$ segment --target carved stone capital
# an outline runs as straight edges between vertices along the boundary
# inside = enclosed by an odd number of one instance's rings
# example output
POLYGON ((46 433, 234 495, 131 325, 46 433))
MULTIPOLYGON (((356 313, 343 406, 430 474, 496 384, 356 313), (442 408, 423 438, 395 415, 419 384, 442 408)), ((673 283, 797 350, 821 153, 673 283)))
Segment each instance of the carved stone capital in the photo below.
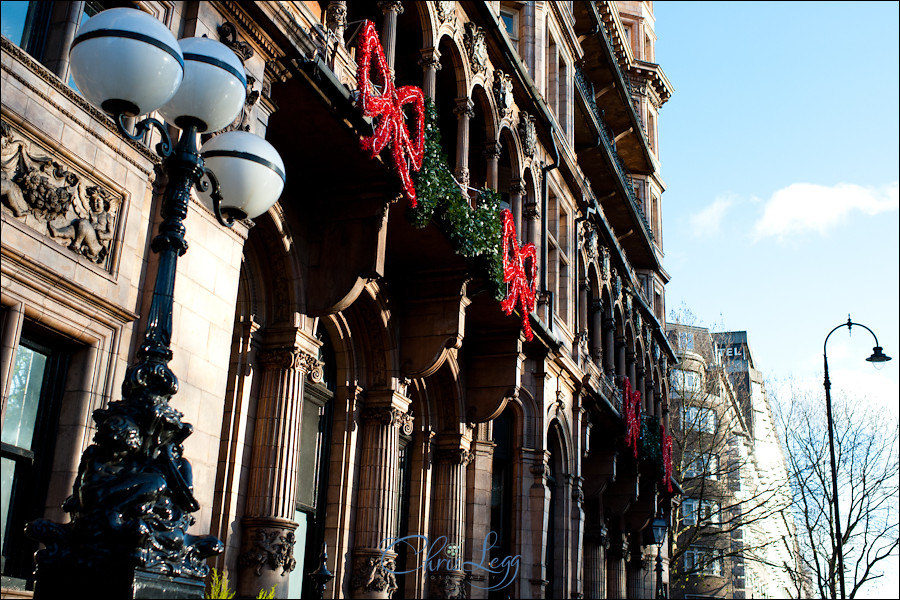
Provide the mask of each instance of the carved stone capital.
POLYGON ((295 569, 296 563, 293 553, 296 540, 295 531, 297 523, 280 519, 253 518, 255 519, 244 519, 243 524, 245 535, 245 549, 238 558, 238 563, 241 568, 253 569, 257 576, 261 576, 264 567, 274 571, 281 570, 281 575, 286 575, 295 569))
POLYGON ((351 569, 351 592, 353 597, 373 597, 390 598, 397 588, 394 572, 396 568, 395 559, 396 555, 392 553, 383 553, 379 551, 354 551, 351 569))
POLYGON ((462 599, 466 598, 466 594, 464 582, 466 575, 462 572, 452 572, 438 572, 429 574, 429 597, 433 598, 448 599, 462 599))
POLYGON ((458 118, 464 118, 471 119, 475 117, 474 108, 474 103, 472 99, 468 97, 461 97, 456 99, 456 104, 453 110, 454 114, 456 114, 458 118))
POLYGON ((574 478, 572 484, 572 497, 577 507, 581 507, 583 504, 585 498, 584 493, 582 486, 581 478, 574 478))
POLYGON ((463 466, 468 465, 474 457, 474 455, 470 450, 459 448, 437 448, 434 452, 433 456, 435 462, 444 462, 452 464, 458 464, 463 466))
POLYGON ((527 191, 526 182, 522 179, 512 180, 508 189, 509 194, 515 196, 524 196, 527 191))
POLYGON ((527 219, 540 220, 540 212, 537 203, 529 203, 524 206, 523 212, 523 216, 527 219))
POLYGON ((385 15, 389 12, 394 12, 398 15, 403 14, 404 8, 400 0, 380 0, 376 3, 385 15))
POLYGON ((485 144, 485 148, 483 153, 485 157, 489 160, 496 160, 500 157, 502 149, 502 144, 498 141, 493 141, 485 144))
POLYGON ((421 57, 417 63, 422 66, 423 70, 427 70, 431 69, 435 71, 440 71, 442 66, 440 62, 440 53, 438 49, 433 47, 420 50, 421 57))
POLYGON ((386 406, 363 407, 361 417, 364 422, 375 422, 385 426, 394 426, 400 428, 402 432, 408 435, 412 433, 413 415, 396 407, 386 406))
POLYGON ((293 370, 308 373, 316 367, 321 368, 316 358, 300 350, 286 348, 259 351, 257 357, 265 370, 293 370))

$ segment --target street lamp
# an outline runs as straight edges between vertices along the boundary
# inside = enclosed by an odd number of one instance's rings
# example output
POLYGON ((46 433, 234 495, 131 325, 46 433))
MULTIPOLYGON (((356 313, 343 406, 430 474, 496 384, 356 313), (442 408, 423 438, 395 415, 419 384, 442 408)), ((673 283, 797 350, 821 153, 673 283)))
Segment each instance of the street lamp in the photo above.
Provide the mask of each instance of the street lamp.
POLYGON ((831 330, 825 339, 823 347, 824 365, 824 383, 826 399, 826 405, 829 445, 831 466, 832 488, 834 503, 834 514, 836 537, 837 564, 840 584, 841 598, 845 599, 845 584, 843 560, 843 544, 840 519, 836 462, 833 437, 833 422, 830 390, 831 384, 829 377, 827 354, 827 345, 829 337, 838 329, 846 326, 851 332, 853 324, 862 327, 872 334, 876 344, 872 355, 866 359, 877 367, 892 359, 883 353, 882 347, 878 345, 877 337, 871 329, 864 325, 852 322, 848 314, 848 320, 831 330))
POLYGON ((170 367, 174 284, 177 260, 187 249, 184 223, 194 185, 221 224, 230 227, 235 219, 258 217, 274 204, 284 188, 284 164, 275 149, 260 137, 241 131, 221 133, 198 150, 197 133, 222 129, 236 119, 246 99, 247 78, 240 60, 223 44, 208 38, 189 38, 177 41, 165 26, 149 14, 130 8, 117 8, 99 13, 81 25, 70 49, 72 75, 79 92, 114 118, 120 133, 135 141, 153 127, 163 136, 156 149, 168 180, 161 207, 163 221, 151 245, 159 260, 145 336, 124 379, 121 399, 93 412, 97 430, 92 445, 83 453, 72 492, 63 507, 72 520, 64 525, 41 519, 28 524, 27 533, 46 547, 36 552, 35 598, 61 597, 81 588, 103 597, 202 597, 207 558, 222 552, 223 544, 213 536, 187 534, 199 505, 193 494, 191 466, 182 455, 184 442, 194 427, 181 421, 182 414, 168 404, 179 384, 170 367), (141 120, 130 133, 123 118, 144 115, 158 109, 165 119, 182 130, 174 147, 164 124, 152 117, 141 120))
POLYGON ((663 583, 663 568, 661 554, 662 544, 664 543, 668 526, 668 521, 660 515, 653 519, 651 525, 654 541, 658 547, 658 551, 656 561, 656 566, 657 582, 655 596, 657 600, 666 598, 663 583))

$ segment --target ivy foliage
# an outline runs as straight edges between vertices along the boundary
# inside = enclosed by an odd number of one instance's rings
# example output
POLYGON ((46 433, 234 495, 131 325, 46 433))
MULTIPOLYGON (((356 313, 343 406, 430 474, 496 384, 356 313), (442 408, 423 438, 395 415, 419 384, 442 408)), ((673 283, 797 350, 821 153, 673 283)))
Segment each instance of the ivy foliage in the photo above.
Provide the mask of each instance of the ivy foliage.
POLYGON ((483 273, 495 299, 502 300, 507 293, 503 277, 501 195, 493 190, 483 190, 479 192, 475 208, 471 208, 469 196, 463 192, 453 177, 441 145, 441 136, 437 121, 437 112, 432 99, 425 99, 425 146, 422 167, 414 177, 417 200, 417 206, 408 210, 409 221, 417 228, 423 228, 432 222, 447 236, 457 254, 474 259, 483 273))

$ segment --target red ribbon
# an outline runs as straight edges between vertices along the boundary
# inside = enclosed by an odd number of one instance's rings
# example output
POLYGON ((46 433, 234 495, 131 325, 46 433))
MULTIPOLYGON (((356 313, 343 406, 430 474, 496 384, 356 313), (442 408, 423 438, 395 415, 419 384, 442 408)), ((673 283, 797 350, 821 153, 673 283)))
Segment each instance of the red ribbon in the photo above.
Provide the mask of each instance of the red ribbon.
POLYGON ((623 392, 623 400, 626 424, 626 432, 625 443, 627 447, 633 447, 634 457, 638 459, 638 442, 640 438, 640 420, 641 398, 640 392, 632 389, 631 381, 627 376, 624 381, 623 392))
POLYGON ((400 178, 404 193, 414 208, 417 204, 415 188, 409 170, 420 171, 424 153, 424 99, 422 90, 414 86, 404 86, 396 88, 374 25, 371 21, 365 21, 359 37, 357 57, 357 76, 359 92, 359 105, 363 115, 378 119, 374 136, 361 138, 362 147, 376 157, 386 146, 390 145, 394 166, 400 178), (414 142, 411 138, 403 110, 408 104, 413 105, 416 131, 414 142), (372 82, 371 63, 373 53, 378 74, 385 89, 378 95, 372 82))
POLYGON ((673 492, 672 483, 672 436, 666 434, 665 425, 661 422, 661 429, 662 451, 664 467, 664 480, 662 483, 665 485, 668 492, 673 492))
POLYGON ((514 308, 518 307, 522 316, 522 327, 527 340, 533 340, 533 333, 529 320, 529 314, 534 310, 535 306, 537 275, 537 266, 536 249, 534 244, 526 244, 520 247, 517 240, 514 220, 511 211, 507 209, 502 212, 503 223, 502 228, 502 247, 504 280, 508 285, 507 297, 500 304, 501 308, 507 315, 511 314, 514 308))

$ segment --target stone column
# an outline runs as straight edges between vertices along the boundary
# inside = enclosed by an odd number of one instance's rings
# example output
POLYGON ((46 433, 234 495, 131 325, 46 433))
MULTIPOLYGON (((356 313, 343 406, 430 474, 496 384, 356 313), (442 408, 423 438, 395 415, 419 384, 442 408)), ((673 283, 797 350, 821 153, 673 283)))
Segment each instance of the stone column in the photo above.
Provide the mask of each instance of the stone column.
POLYGON ((518 545, 513 551, 521 553, 521 571, 519 577, 519 588, 510 588, 510 593, 515 597, 544 598, 547 584, 546 576, 545 549, 547 543, 548 521, 550 501, 550 491, 548 485, 548 480, 550 473, 547 461, 549 453, 543 450, 531 450, 523 449, 522 453, 524 465, 532 475, 532 484, 526 488, 524 476, 522 483, 523 491, 527 491, 523 513, 522 530, 519 534, 520 538, 518 545))
POLYGON ((648 596, 645 589, 644 582, 644 572, 642 567, 643 561, 639 555, 633 560, 629 561, 626 566, 627 572, 627 582, 626 589, 628 598, 651 598, 652 594, 648 596))
POLYGON ((603 525, 599 525, 586 530, 585 539, 584 562, 584 597, 589 598, 607 598, 607 550, 609 546, 609 538, 607 528, 603 525))
POLYGON ((607 317, 603 319, 604 330, 604 348, 603 357, 604 371, 607 377, 613 377, 617 375, 615 361, 616 357, 615 344, 615 320, 611 317, 607 317))
POLYGON ((446 542, 443 551, 436 554, 430 562, 429 598, 465 598, 466 594, 464 585, 465 573, 462 569, 464 558, 465 502, 466 498, 465 475, 465 467, 473 457, 469 449, 469 441, 460 435, 450 435, 444 434, 438 436, 433 457, 434 469, 434 500, 431 531, 433 536, 430 541, 434 546, 442 537, 446 542))
POLYGON ((594 333, 593 337, 589 339, 589 349, 592 360, 602 373, 604 369, 603 360, 603 310, 602 298, 590 299, 588 311, 591 327, 594 333))
POLYGON ((625 346, 624 350, 625 354, 625 374, 631 382, 634 389, 636 389, 636 365, 634 348, 625 346))
POLYGON ((421 57, 418 64, 422 67, 424 73, 423 82, 423 93, 425 97, 435 101, 436 91, 436 77, 437 73, 441 68, 440 57, 440 53, 436 47, 425 48, 420 50, 421 57))
POLYGON ((489 189, 498 190, 498 163, 502 147, 500 141, 492 141, 485 144, 484 156, 487 163, 485 188, 489 189))
POLYGON ((82 15, 85 2, 81 1, 77 1, 57 5, 51 9, 51 19, 50 28, 58 34, 51 37, 44 51, 44 64, 62 80, 67 82, 69 75, 69 49, 74 38, 82 15))
POLYGON ((635 389, 641 394, 642 413, 647 415, 647 397, 645 387, 644 367, 642 366, 634 365, 635 377, 634 381, 635 385, 635 389))
MULTIPOLYGON (((467 542, 464 556, 475 563, 482 563, 485 543, 491 529, 492 466, 495 444, 491 439, 489 422, 476 425, 477 437, 472 443, 472 460, 466 471, 466 489, 472 493, 466 505, 466 521, 467 542)), ((484 570, 474 569, 470 576, 472 584, 469 591, 469 598, 473 600, 481 598, 486 599, 490 590, 485 589, 490 585, 488 575, 484 570)))
POLYGON ((626 366, 626 342, 624 336, 616 336, 615 342, 616 352, 616 363, 615 370, 617 387, 621 388, 627 375, 626 366))
POLYGON ((402 3, 398 0, 380 0, 377 5, 382 9, 384 16, 382 36, 382 44, 387 64, 393 73, 394 69, 396 46, 397 24, 398 15, 403 13, 403 8, 402 3))
POLYGON ((288 576, 297 563, 293 556, 297 524, 294 520, 296 489, 296 477, 301 427, 303 387, 306 376, 316 363, 315 357, 296 348, 262 350, 257 356, 262 368, 262 378, 258 398, 246 508, 242 523, 242 551, 238 559, 239 571, 238 593, 252 597, 261 589, 269 589, 275 584, 277 598, 288 598, 288 576))
POLYGON ((611 543, 607 555, 607 566, 608 570, 607 587, 607 597, 611 599, 623 599, 627 598, 627 569, 626 565, 630 558, 628 535, 616 535, 615 542, 611 543))
POLYGON ((454 111, 458 118, 457 146, 456 167, 454 171, 454 175, 456 179, 462 186, 469 186, 469 170, 468 166, 469 144, 469 122, 474 116, 474 102, 468 97, 456 98, 456 106, 454 111))
MULTIPOLYGON (((570 517, 570 541, 566 548, 570 553, 571 560, 574 564, 566 567, 566 574, 569 580, 567 588, 571 598, 584 598, 583 566, 584 548, 584 525, 585 519, 583 506, 584 502, 583 477, 579 476, 569 475, 570 495, 572 499, 570 517)), ((576 424, 576 429, 580 428, 580 424, 576 424)))
POLYGON ((522 226, 523 210, 522 202, 527 189, 524 179, 515 179, 510 182, 509 191, 511 210, 516 228, 517 234, 520 241, 524 239, 522 226))
POLYGON ((397 586, 394 574, 396 553, 385 551, 391 539, 398 534, 398 491, 400 429, 412 430, 412 418, 408 411, 410 400, 398 392, 390 390, 369 391, 362 412, 362 445, 355 531, 355 546, 352 552, 351 595, 355 598, 390 598, 397 586))

